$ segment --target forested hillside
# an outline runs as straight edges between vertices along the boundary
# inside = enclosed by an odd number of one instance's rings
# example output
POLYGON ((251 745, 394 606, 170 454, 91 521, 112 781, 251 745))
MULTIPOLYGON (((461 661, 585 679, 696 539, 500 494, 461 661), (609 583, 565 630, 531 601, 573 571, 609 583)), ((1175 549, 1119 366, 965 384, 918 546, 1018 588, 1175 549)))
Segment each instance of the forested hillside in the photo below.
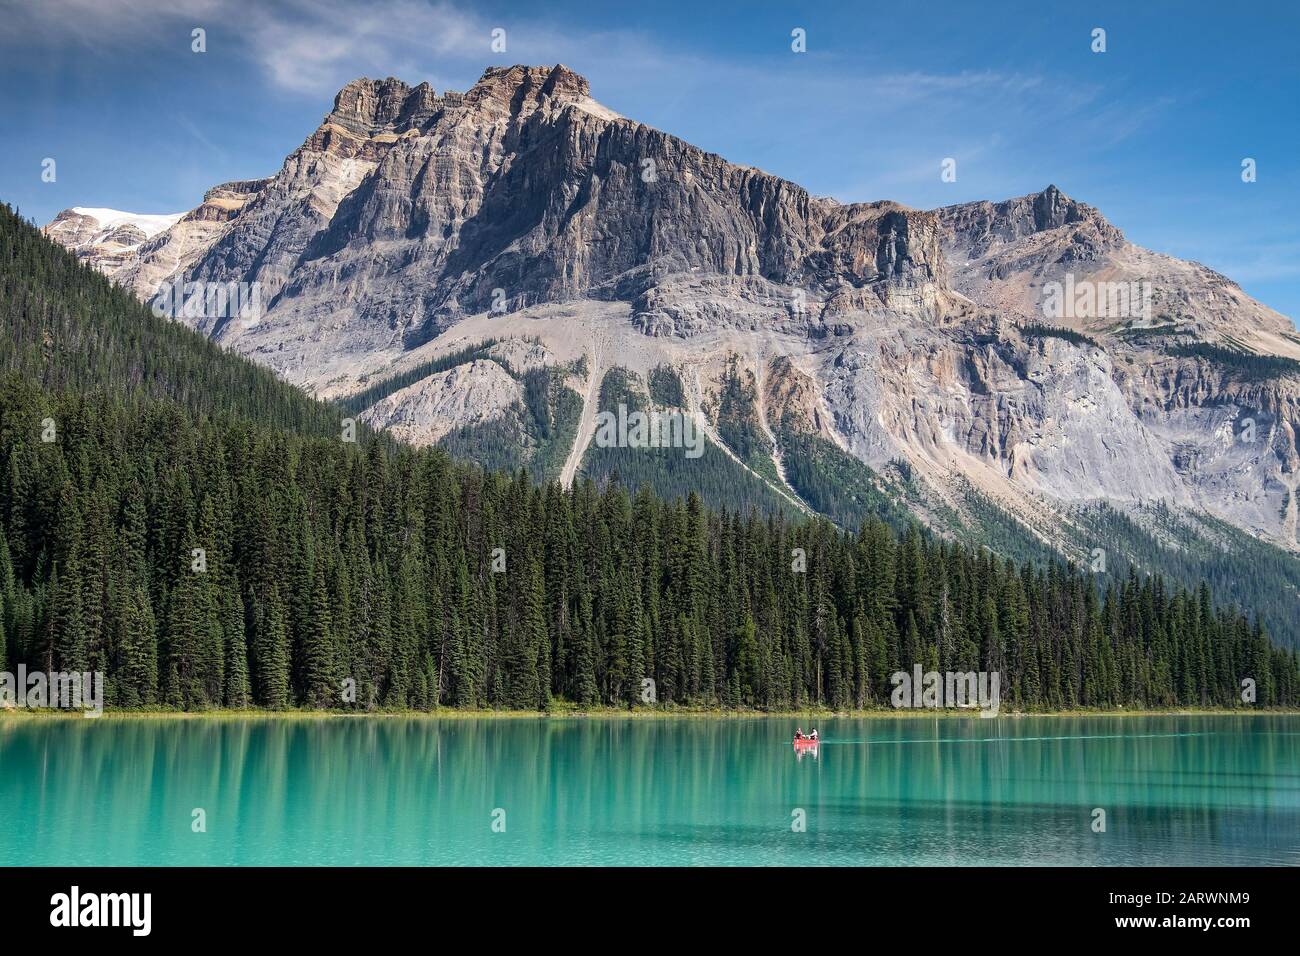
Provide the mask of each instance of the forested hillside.
MULTIPOLYGON (((584 456, 580 475, 602 484, 614 479, 634 489, 647 484, 666 497, 684 497, 693 491, 709 506, 746 511, 754 507, 766 513, 780 512, 791 516, 799 511, 792 498, 783 497, 761 478, 731 458, 701 430, 695 437, 700 443, 698 457, 687 457, 685 448, 602 447, 593 439, 584 456)), ((640 378, 626 369, 616 367, 607 372, 601 383, 598 406, 602 412, 616 414, 619 406, 624 404, 629 412, 645 412, 651 408, 640 378)), ((681 383, 673 372, 660 372, 651 385, 660 393, 655 406, 663 414, 671 415, 684 413, 681 383)))
POLYGON ((43 669, 104 669, 112 705, 179 707, 545 707, 556 698, 583 704, 637 704, 649 677, 661 704, 779 707, 887 705, 890 673, 918 662, 928 669, 1001 671, 1004 705, 1025 707, 1239 705, 1242 678, 1257 681, 1260 706, 1297 704, 1297 661, 1243 616, 1215 609, 1208 587, 1190 593, 1153 578, 1105 579, 1055 566, 1041 570, 1004 563, 986 553, 870 521, 858 535, 838 532, 827 522, 708 511, 696 499, 665 501, 648 492, 582 482, 572 491, 456 464, 442 449, 391 452, 378 439, 359 444, 300 436, 242 422, 197 421, 169 403, 122 404, 99 394, 56 399, 14 376, 0 390, 0 604, 9 661, 43 669), (41 441, 45 419, 59 423, 57 441, 41 441))
MULTIPOLYGON (((772 493, 754 496, 769 511, 705 508, 676 455, 600 448, 573 490, 456 462, 444 449, 413 451, 361 429, 358 443, 341 440, 341 410, 313 400, 263 370, 150 311, 54 246, 5 207, 0 214, 0 664, 47 670, 105 670, 111 705, 122 707, 544 708, 557 699, 586 706, 639 704, 649 678, 661 705, 771 707, 887 705, 890 672, 907 668, 1002 671, 1004 701, 1019 707, 1239 705, 1242 679, 1257 681, 1259 706, 1296 706, 1300 692, 1295 653, 1274 649, 1257 621, 1215 605, 1208 587, 1184 588, 1128 570, 1109 576, 1003 560, 980 547, 940 541, 876 501, 872 488, 849 489, 872 515, 858 534, 798 516, 772 493), (668 482, 669 497, 626 489, 620 477, 668 482)), ((713 492, 765 487, 737 465, 713 492)), ((656 402, 680 402, 680 385, 654 378, 656 402)), ((636 397, 611 379, 605 399, 636 397)), ((556 425, 532 412, 541 432, 556 425)))
POLYGON ((308 396, 247 359, 228 352, 187 327, 169 319, 156 317, 151 309, 77 260, 75 255, 50 241, 6 205, 0 202, 0 372, 15 371, 54 390, 101 388, 120 398, 167 398, 200 415, 220 413, 315 434, 339 434, 341 412, 308 396))

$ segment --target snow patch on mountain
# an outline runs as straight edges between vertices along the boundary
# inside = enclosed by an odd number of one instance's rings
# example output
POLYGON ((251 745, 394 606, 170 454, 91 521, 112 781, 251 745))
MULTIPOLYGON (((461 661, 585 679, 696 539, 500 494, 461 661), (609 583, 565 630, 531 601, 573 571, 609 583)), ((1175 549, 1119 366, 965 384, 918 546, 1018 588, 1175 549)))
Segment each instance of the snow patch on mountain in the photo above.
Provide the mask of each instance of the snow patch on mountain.
POLYGON ((113 230, 124 224, 132 225, 144 233, 146 238, 151 238, 176 224, 186 214, 182 212, 165 214, 142 214, 101 207, 73 207, 70 212, 95 219, 101 230, 113 230))

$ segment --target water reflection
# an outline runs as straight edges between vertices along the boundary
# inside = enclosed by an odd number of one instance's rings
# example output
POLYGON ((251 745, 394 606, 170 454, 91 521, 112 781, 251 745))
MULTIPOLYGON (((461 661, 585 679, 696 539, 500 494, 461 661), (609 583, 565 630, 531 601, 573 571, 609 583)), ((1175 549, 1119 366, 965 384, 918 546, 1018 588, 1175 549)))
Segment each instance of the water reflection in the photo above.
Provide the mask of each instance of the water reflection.
POLYGON ((781 720, 284 719, 98 720, 0 719, 0 864, 616 864, 1233 864, 1300 863, 1300 717, 1228 717, 834 720, 820 727, 822 740, 790 757, 790 726, 781 720), (807 810, 807 832, 791 833, 791 808, 807 810), (1092 832, 1091 811, 1107 809, 1107 832, 1092 832), (206 811, 207 833, 191 831, 193 809, 206 811), (492 831, 495 810, 504 810, 505 832, 492 831))
POLYGON ((816 760, 819 754, 819 740, 800 739, 796 738, 792 744, 794 752, 796 756, 796 760, 801 760, 807 757, 816 760))

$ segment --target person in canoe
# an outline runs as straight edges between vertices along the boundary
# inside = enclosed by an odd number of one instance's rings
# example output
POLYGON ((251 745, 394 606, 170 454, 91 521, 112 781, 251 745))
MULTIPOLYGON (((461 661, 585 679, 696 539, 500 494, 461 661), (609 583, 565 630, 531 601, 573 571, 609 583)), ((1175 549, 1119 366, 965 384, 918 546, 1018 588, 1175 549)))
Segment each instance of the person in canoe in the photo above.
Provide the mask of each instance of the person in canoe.
POLYGON ((798 740, 805 739, 804 735, 801 728, 797 728, 795 732, 794 739, 798 740))

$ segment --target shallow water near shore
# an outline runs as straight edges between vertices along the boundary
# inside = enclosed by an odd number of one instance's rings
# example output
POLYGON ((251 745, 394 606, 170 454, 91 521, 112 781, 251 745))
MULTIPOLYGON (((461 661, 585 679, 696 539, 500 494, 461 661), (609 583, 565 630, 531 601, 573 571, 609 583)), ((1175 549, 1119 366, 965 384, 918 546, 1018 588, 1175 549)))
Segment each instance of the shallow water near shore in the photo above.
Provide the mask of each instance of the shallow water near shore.
POLYGON ((794 718, 673 719, 277 718, 44 720, 0 719, 0 865, 688 865, 887 865, 920 864, 1161 865, 1300 864, 1300 715, 928 719, 830 718, 817 722, 823 739, 814 754, 796 755, 790 743, 794 718), (1105 831, 1096 833, 1097 810, 1105 810, 1105 831))

